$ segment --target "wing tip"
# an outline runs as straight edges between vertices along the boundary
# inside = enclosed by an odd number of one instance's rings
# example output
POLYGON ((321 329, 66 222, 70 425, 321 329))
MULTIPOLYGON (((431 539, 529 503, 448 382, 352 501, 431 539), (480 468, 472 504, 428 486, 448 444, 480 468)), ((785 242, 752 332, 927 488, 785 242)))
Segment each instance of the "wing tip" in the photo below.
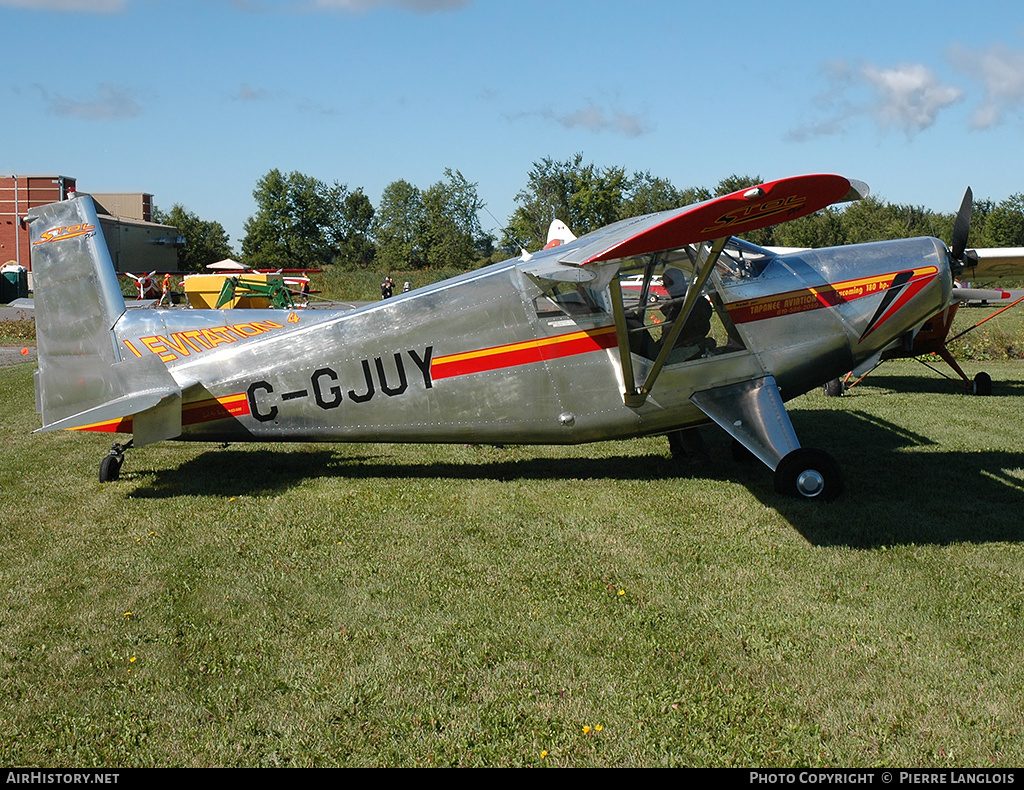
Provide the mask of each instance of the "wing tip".
POLYGON ((867 184, 861 181, 853 179, 847 179, 849 183, 850 188, 845 197, 837 202, 847 202, 866 199, 870 194, 870 189, 867 184))

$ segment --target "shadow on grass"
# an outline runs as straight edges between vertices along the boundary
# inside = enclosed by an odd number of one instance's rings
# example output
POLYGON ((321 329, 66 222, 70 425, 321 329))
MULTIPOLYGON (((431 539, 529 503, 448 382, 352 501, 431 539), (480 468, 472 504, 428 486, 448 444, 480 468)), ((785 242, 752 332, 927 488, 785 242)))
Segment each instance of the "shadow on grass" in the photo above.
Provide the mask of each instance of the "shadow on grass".
MULTIPOLYGON (((856 395, 878 395, 877 389, 909 394, 929 394, 959 396, 968 396, 964 389, 964 382, 949 371, 949 378, 933 372, 929 373, 923 366, 920 370, 923 375, 900 375, 886 374, 884 365, 879 371, 870 374, 860 383, 851 388, 844 397, 856 395)), ((993 377, 993 396, 1017 396, 1024 395, 1024 382, 998 380, 998 369, 993 377)), ((980 363, 970 363, 972 369, 978 364, 983 368, 985 363, 980 363)), ((943 369, 943 365, 940 361, 935 367, 943 369)))
POLYGON ((400 451, 377 455, 365 452, 365 446, 335 449, 292 447, 230 449, 206 452, 174 469, 137 470, 136 474, 154 478, 151 484, 138 487, 131 496, 142 498, 169 498, 198 495, 272 495, 287 491, 311 477, 335 477, 356 480, 560 480, 617 482, 663 480, 667 487, 680 478, 741 483, 764 505, 781 513, 804 538, 814 545, 868 548, 885 545, 1005 542, 1024 542, 1024 452, 968 452, 944 449, 937 441, 853 408, 847 411, 799 410, 792 414, 795 428, 805 445, 823 448, 836 457, 844 471, 846 494, 835 503, 799 502, 775 494, 772 472, 758 462, 743 466, 732 461, 728 437, 714 427, 703 429, 712 459, 702 464, 680 464, 661 454, 607 454, 607 443, 592 457, 503 458, 501 451, 483 447, 477 459, 420 463, 404 460, 400 451))
POLYGON ((648 455, 626 455, 595 458, 542 458, 495 460, 438 461, 427 463, 401 462, 392 456, 346 455, 344 450, 299 450, 282 448, 261 451, 245 450, 222 450, 203 454, 174 469, 138 469, 135 475, 155 477, 153 485, 138 487, 131 496, 142 498, 168 498, 191 495, 265 495, 283 492, 311 477, 335 477, 356 480, 398 480, 431 479, 510 481, 515 479, 536 480, 674 480, 686 475, 687 467, 681 467, 666 456, 648 455))
POLYGON ((752 492, 766 505, 778 509, 808 541, 816 545, 869 548, 883 545, 1024 542, 1024 520, 1019 516, 1024 502, 1024 452, 1000 450, 972 452, 945 448, 942 443, 858 410, 825 413, 809 410, 792 414, 795 429, 808 445, 814 444, 834 454, 843 469, 846 490, 842 499, 824 506, 785 499, 751 486, 752 492), (823 426, 827 426, 828 438, 823 438, 823 426))

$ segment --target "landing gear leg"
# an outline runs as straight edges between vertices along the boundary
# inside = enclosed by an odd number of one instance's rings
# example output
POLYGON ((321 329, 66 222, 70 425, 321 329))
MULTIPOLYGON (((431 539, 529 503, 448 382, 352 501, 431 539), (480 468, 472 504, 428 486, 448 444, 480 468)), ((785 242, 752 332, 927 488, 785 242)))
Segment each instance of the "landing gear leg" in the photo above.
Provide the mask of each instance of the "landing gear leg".
POLYGON ((124 445, 115 442, 108 453, 101 462, 99 470, 99 480, 101 483, 118 481, 120 475, 120 471, 124 460, 124 453, 133 445, 131 441, 124 445))
POLYGON ((698 427, 670 432, 667 436, 673 460, 682 462, 705 463, 710 460, 710 455, 698 427))

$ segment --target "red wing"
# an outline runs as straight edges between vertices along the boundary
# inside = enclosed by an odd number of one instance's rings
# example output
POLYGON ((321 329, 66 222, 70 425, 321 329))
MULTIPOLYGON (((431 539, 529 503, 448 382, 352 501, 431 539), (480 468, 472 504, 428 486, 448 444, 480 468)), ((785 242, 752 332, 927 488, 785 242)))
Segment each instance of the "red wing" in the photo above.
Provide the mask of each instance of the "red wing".
POLYGON ((580 265, 656 252, 743 233, 805 216, 837 202, 864 198, 867 193, 866 185, 840 176, 819 174, 786 178, 745 189, 686 208, 654 214, 618 223, 591 235, 591 240, 581 239, 584 243, 559 260, 563 264, 580 265))

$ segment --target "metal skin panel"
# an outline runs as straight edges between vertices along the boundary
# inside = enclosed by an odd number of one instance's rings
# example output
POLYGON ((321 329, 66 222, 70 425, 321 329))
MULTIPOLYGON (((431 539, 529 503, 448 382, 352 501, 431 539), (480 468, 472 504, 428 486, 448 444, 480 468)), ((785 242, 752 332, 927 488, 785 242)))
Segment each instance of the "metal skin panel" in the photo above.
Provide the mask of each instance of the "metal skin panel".
POLYGON ((223 326, 265 326, 269 320, 280 325, 252 337, 181 355, 187 339, 200 346, 203 335, 195 327, 210 329, 211 317, 199 311, 162 312, 159 326, 152 316, 139 320, 131 310, 115 328, 120 342, 143 352, 178 357, 168 360, 168 369, 183 388, 200 381, 203 386, 188 395, 186 404, 245 393, 249 413, 230 420, 184 426, 182 438, 229 440, 241 437, 341 441, 453 442, 572 442, 588 440, 609 418, 590 414, 613 410, 631 424, 636 417, 622 405, 612 359, 602 351, 573 353, 565 362, 526 361, 537 342, 555 338, 560 345, 573 342, 571 336, 595 328, 602 320, 552 327, 540 325, 521 289, 521 274, 511 265, 497 265, 438 287, 376 303, 356 311, 334 314, 318 311, 219 311, 216 318, 223 326), (575 383, 564 393, 553 385, 550 366, 571 374, 575 383), (576 408, 581 419, 568 426, 560 415, 576 408), (447 357, 473 355, 441 369, 447 357), (501 358, 492 367, 488 358, 501 358))
POLYGON ((756 350, 765 370, 771 371, 780 385, 784 400, 789 400, 871 358, 905 332, 915 329, 949 302, 952 284, 943 243, 935 238, 920 238, 817 250, 774 257, 759 277, 720 285, 728 309, 748 347, 756 350))

